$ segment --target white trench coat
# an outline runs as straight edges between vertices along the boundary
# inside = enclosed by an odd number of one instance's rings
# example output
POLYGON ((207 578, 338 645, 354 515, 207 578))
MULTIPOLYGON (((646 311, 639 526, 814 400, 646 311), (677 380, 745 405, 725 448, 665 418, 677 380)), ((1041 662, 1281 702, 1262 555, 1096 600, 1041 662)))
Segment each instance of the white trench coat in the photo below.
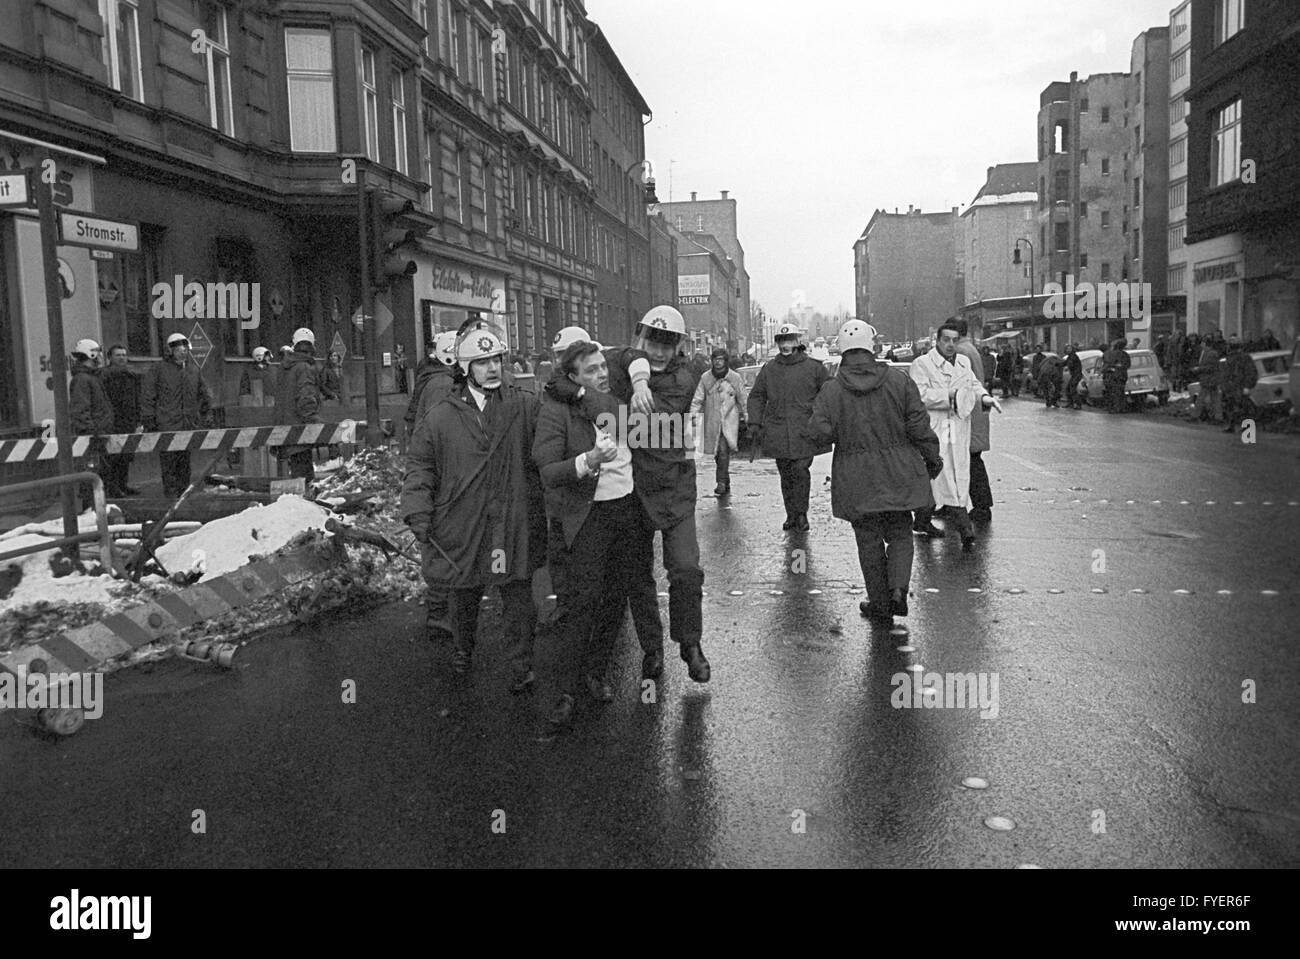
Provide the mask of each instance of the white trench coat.
POLYGON ((970 444, 972 411, 982 406, 982 398, 987 392, 974 374, 968 359, 958 352, 952 363, 946 362, 936 348, 911 362, 910 375, 917 386, 929 415, 931 426, 939 439, 943 470, 931 483, 936 505, 970 508, 969 486, 970 474, 970 444), (956 404, 950 402, 950 394, 956 390, 956 404))

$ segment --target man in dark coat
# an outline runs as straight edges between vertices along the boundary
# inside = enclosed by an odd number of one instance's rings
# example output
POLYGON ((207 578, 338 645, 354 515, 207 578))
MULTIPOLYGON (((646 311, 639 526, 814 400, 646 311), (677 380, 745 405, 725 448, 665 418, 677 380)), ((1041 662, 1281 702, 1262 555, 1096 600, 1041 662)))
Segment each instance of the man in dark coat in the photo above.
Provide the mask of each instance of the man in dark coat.
POLYGON ((697 380, 678 350, 686 335, 685 320, 675 308, 664 305, 653 307, 638 323, 634 347, 605 350, 610 380, 610 394, 588 391, 576 400, 577 388, 567 377, 556 373, 554 395, 558 400, 582 402, 589 417, 614 435, 626 434, 632 454, 634 487, 644 511, 642 534, 651 549, 655 532, 661 533, 663 564, 668 573, 670 635, 679 645, 679 653, 693 681, 704 683, 710 680, 711 667, 702 650, 702 588, 704 580, 695 521, 697 492, 695 463, 686 454, 685 428, 697 380))
MULTIPOLYGON (((141 376, 127 365, 128 360, 126 347, 116 343, 109 349, 109 365, 101 374, 103 385, 114 411, 114 423, 112 432, 119 434, 133 434, 140 425, 141 376)), ((109 496, 137 495, 138 491, 129 486, 129 469, 135 454, 123 453, 104 456, 106 490, 109 496)))
MULTIPOLYGON (((556 381, 551 382, 541 404, 533 451, 545 490, 547 512, 559 540, 556 551, 548 550, 548 560, 556 560, 565 573, 555 578, 558 614, 554 633, 560 645, 562 694, 549 720, 556 732, 570 725, 576 688, 581 684, 597 702, 610 702, 614 696, 606 677, 626 604, 632 602, 634 622, 643 651, 643 678, 654 678, 662 671, 662 631, 653 572, 653 541, 645 536, 646 514, 635 491, 632 456, 626 436, 618 437, 596 426, 581 406, 554 398, 556 381)), ((586 390, 609 393, 608 364, 598 345, 584 338, 568 346, 555 366, 558 375, 586 390)))
POLYGON ((1013 357, 1009 347, 1003 346, 996 357, 995 374, 1001 386, 1002 392, 1002 398, 1010 398, 1014 371, 1013 357))
MULTIPOLYGON (((75 434, 101 437, 113 433, 115 420, 113 408, 103 385, 99 366, 101 351, 99 344, 93 340, 83 339, 74 346, 69 395, 69 409, 72 428, 75 434)), ((109 472, 104 463, 102 449, 102 440, 96 439, 92 443, 85 468, 99 473, 108 488, 109 472)), ((82 484, 79 489, 83 510, 93 506, 93 487, 89 484, 82 484)))
POLYGON ((1065 371, 1068 377, 1065 393, 1068 408, 1075 410, 1081 410, 1083 401, 1079 393, 1079 387, 1083 377, 1082 363, 1077 354, 1077 345, 1071 344, 1067 348, 1064 364, 1065 371))
MULTIPOLYGON (((320 415, 321 396, 320 375, 314 360, 315 337, 311 330, 302 328, 294 332, 294 350, 284 357, 278 381, 278 394, 276 398, 277 419, 280 424, 308 424, 322 422, 320 415)), ((314 479, 314 447, 301 445, 277 447, 277 457, 287 462, 289 476, 294 478, 303 477, 309 485, 314 479)))
POLYGON ((807 518, 810 491, 810 467, 814 457, 830 450, 829 444, 814 441, 807 429, 814 401, 829 375, 823 363, 808 356, 800 341, 801 330, 792 324, 783 324, 776 330, 775 341, 780 353, 761 368, 748 398, 748 428, 753 442, 761 442, 763 453, 776 459, 786 514, 782 529, 805 531, 810 527, 807 518))
POLYGON ((1227 420, 1224 432, 1237 432, 1248 408, 1250 391, 1258 382, 1258 371, 1254 360, 1235 335, 1229 342, 1227 359, 1223 365, 1221 381, 1224 413, 1227 420))
POLYGON ((1102 366, 1103 390, 1109 414, 1123 414, 1126 400, 1125 387, 1131 360, 1125 348, 1126 342, 1123 338, 1117 338, 1103 355, 1101 361, 1102 366))
POLYGON ((840 329, 839 342, 843 358, 837 375, 817 395, 809 428, 818 442, 835 444, 832 465, 832 514, 853 524, 868 598, 860 607, 872 620, 892 624, 894 615, 907 615, 907 593, 913 558, 912 511, 932 509, 935 505, 930 480, 942 472, 939 444, 918 389, 907 373, 874 360, 875 329, 859 320, 850 320, 840 329))
POLYGON ((454 330, 436 334, 430 345, 427 356, 416 366, 414 386, 404 419, 407 426, 408 438, 429 408, 446 395, 451 390, 453 379, 453 369, 456 363, 454 353, 457 336, 454 330), (434 388, 426 399, 425 389, 432 384, 434 388))
POLYGON ((1041 395, 1041 390, 1038 381, 1038 377, 1044 357, 1044 347, 1039 343, 1035 348, 1031 361, 1030 368, 1030 378, 1035 395, 1041 395))
MULTIPOLYGON (((211 425, 212 393, 195 365, 189 362, 189 343, 185 335, 177 333, 167 339, 168 355, 150 369, 145 376, 141 392, 141 418, 146 431, 180 431, 201 429, 211 425)), ((189 451, 159 453, 164 493, 167 497, 178 498, 190 484, 191 466, 189 451)))
POLYGON ((453 652, 452 667, 458 673, 469 672, 475 644, 480 604, 485 588, 498 586, 502 598, 504 628, 512 671, 511 692, 524 693, 533 688, 533 638, 536 616, 531 594, 531 579, 545 558, 545 515, 540 478, 532 457, 538 398, 502 382, 504 344, 488 330, 470 330, 456 348, 461 376, 453 390, 434 405, 417 425, 410 445, 401 503, 401 515, 423 546, 423 573, 430 586, 450 589, 453 652))
POLYGON ((1051 355, 1045 355, 1043 360, 1039 367, 1038 379, 1046 408, 1059 408, 1059 402, 1061 387, 1062 363, 1059 357, 1051 355))
POLYGON ((1195 369, 1200 385, 1199 408, 1199 420, 1217 421, 1221 407, 1220 397, 1221 377, 1221 361, 1224 357, 1217 338, 1210 334, 1204 338, 1195 369))

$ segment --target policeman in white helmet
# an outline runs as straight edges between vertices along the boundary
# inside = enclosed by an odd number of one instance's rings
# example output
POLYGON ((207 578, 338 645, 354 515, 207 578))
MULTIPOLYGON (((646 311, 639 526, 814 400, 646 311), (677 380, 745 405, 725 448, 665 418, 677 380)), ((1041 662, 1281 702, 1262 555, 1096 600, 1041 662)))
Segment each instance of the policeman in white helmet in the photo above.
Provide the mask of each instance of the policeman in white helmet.
MULTIPOLYGON (((309 424, 321 422, 320 409, 322 398, 321 372, 314 361, 315 335, 309 328, 298 328, 291 336, 295 348, 283 357, 276 398, 277 420, 282 424, 309 424)), ((304 478, 309 485, 314 481, 314 448, 307 446, 287 446, 276 448, 278 457, 287 462, 288 475, 293 478, 304 478)))
POLYGON ((875 358, 876 329, 861 320, 849 320, 838 331, 841 362, 837 375, 818 392, 807 428, 819 442, 835 444, 832 465, 832 514, 853 526, 868 598, 859 605, 862 613, 882 626, 892 625, 894 616, 908 614, 907 595, 913 559, 912 511, 934 505, 929 478, 943 470, 938 441, 916 383, 903 371, 875 358))
POLYGON ((455 352, 461 377, 455 387, 420 418, 411 439, 400 514, 423 546, 423 572, 430 589, 448 593, 453 670, 465 674, 471 667, 483 590, 494 585, 500 589, 508 657, 512 671, 511 692, 530 692, 535 680, 532 665, 536 613, 531 594, 532 575, 545 560, 545 524, 540 478, 531 456, 537 416, 537 398, 504 382, 502 366, 507 346, 489 329, 467 327, 459 338, 455 352))
POLYGON ((804 332, 794 323, 783 323, 777 329, 774 335, 774 343, 782 355, 791 355, 801 344, 801 338, 804 332))
POLYGON ((269 366, 271 359, 271 352, 268 348, 260 346, 253 350, 252 357, 254 363, 258 369, 265 369, 269 366))
POLYGON ((101 365, 102 358, 100 345, 92 339, 84 338, 76 343, 71 352, 73 357, 82 361, 90 363, 94 367, 101 365))

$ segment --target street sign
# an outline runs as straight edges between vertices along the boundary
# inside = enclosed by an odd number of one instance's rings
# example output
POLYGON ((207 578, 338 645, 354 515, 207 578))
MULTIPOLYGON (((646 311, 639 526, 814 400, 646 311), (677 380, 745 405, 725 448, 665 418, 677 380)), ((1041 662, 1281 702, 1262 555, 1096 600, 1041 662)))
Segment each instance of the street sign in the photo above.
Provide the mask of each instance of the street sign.
POLYGON ((189 337, 190 351, 201 369, 204 365, 206 360, 213 350, 214 345, 200 324, 196 323, 189 337))
POLYGON ((352 315, 351 319, 354 325, 359 329, 364 328, 364 315, 360 305, 352 315))
POLYGON ((329 351, 338 353, 341 359, 346 359, 347 353, 347 348, 340 333, 336 330, 329 351))
POLYGON ((103 219, 84 212, 58 210, 59 242, 63 245, 83 246, 97 249, 134 252, 139 250, 139 229, 136 223, 103 219))
POLYGON ((25 207, 32 206, 34 202, 30 188, 30 182, 28 170, 0 175, 0 207, 25 207))

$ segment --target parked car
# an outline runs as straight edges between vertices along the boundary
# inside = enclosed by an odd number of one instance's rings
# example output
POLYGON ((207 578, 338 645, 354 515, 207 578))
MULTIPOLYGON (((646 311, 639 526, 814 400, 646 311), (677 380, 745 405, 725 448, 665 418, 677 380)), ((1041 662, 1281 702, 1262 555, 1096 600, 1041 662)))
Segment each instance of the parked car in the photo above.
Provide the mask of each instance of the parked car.
MULTIPOLYGON (((1029 354, 1022 357, 1021 362, 1022 369, 1021 374, 1022 378, 1021 383, 1021 390, 1036 396, 1040 396, 1041 392, 1032 374, 1033 363, 1035 354, 1029 354)), ((1046 351, 1041 355, 1045 358, 1050 356, 1054 357, 1059 355, 1053 352, 1046 351)))
MULTIPOLYGON (((1167 405, 1170 392, 1170 384, 1153 351, 1146 349, 1129 349, 1130 367, 1125 385, 1125 397, 1131 405, 1145 404, 1147 397, 1154 396, 1160 405, 1167 405)), ((1104 385, 1102 373, 1102 352, 1095 350, 1079 351, 1084 376, 1079 390, 1088 404, 1099 405, 1104 402, 1104 385)))
MULTIPOLYGON (((842 356, 836 354, 822 361, 832 379, 837 374, 842 360, 842 356)), ((892 368, 898 368, 906 370, 910 367, 910 363, 891 361, 887 364, 892 368)), ((883 355, 877 354, 877 361, 883 359, 883 355)))
MULTIPOLYGON (((1284 350, 1255 352, 1250 355, 1256 366, 1258 379, 1250 394, 1250 401, 1259 411, 1278 412, 1294 407, 1295 378, 1290 374, 1300 360, 1300 343, 1296 348, 1291 354, 1284 350)), ((1198 397, 1201 390, 1200 381, 1193 381, 1187 389, 1192 398, 1198 397)), ((1219 361, 1221 369, 1226 363, 1226 358, 1219 361)))

